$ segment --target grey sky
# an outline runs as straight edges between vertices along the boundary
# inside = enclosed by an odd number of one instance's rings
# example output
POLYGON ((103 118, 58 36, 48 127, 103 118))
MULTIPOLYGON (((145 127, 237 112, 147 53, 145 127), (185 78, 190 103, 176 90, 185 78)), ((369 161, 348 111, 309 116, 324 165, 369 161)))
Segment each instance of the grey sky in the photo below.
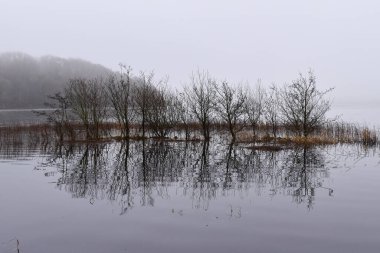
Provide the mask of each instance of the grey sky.
POLYGON ((336 103, 340 104, 369 102, 379 107, 380 81, 379 69, 380 65, 380 2, 367 0, 267 0, 263 1, 225 0, 140 0, 136 1, 108 0, 36 0, 30 1, 0 0, 0 52, 9 51, 21 51, 37 56, 49 54, 65 57, 83 58, 117 70, 118 62, 129 64, 136 70, 154 70, 159 75, 170 75, 170 86, 179 85, 186 82, 192 70, 199 68, 209 70, 211 74, 218 78, 234 81, 248 81, 253 85, 260 77, 264 84, 289 82, 297 77, 298 72, 305 72, 310 68, 314 69, 320 88, 336 87, 334 94, 336 103))

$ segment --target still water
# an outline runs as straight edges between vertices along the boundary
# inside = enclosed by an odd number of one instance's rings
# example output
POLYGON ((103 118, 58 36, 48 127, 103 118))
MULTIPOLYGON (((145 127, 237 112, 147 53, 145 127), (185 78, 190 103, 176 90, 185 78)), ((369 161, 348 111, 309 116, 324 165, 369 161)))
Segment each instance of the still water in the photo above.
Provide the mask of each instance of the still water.
POLYGON ((1 109, 0 112, 0 127, 1 125, 22 124, 32 124, 45 123, 46 121, 46 117, 40 116, 39 117, 38 112, 46 112, 53 111, 50 109, 1 109))
POLYGON ((86 145, 78 145, 2 148, 0 159, 0 252, 28 252, 32 253, 55 252, 279 252, 380 252, 380 157, 377 149, 368 149, 358 146, 338 146, 286 149, 277 152, 251 149, 249 145, 229 145, 213 142, 208 145, 202 143, 166 142, 133 142, 128 145, 116 142, 86 145))

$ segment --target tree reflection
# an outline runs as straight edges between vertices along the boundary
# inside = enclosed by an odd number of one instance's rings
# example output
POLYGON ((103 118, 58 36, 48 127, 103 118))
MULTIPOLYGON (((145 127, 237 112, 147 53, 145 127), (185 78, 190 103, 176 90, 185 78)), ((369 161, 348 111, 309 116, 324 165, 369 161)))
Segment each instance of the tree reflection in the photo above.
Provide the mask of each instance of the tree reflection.
MULTIPOLYGON (((313 206, 315 199, 316 189, 322 187, 323 183, 323 179, 328 177, 328 171, 325 166, 325 161, 323 155, 318 150, 307 147, 299 148, 291 150, 286 158, 283 166, 285 170, 286 176, 284 177, 283 184, 284 188, 288 189, 290 194, 293 196, 293 200, 297 203, 306 203, 309 209, 313 206)), ((331 197, 333 191, 332 189, 328 189, 328 193, 331 197)))
POLYGON ((89 198, 91 202, 95 199, 103 199, 105 191, 108 185, 109 172, 106 168, 108 157, 108 146, 104 144, 87 144, 78 151, 74 157, 70 156, 68 157, 62 156, 62 161, 66 164, 61 177, 57 182, 58 187, 64 187, 66 191, 71 192, 74 198, 89 198), (66 158, 70 158, 74 158, 71 160, 66 160, 66 158))
POLYGON ((255 150, 234 144, 228 145, 222 145, 206 142, 175 142, 155 141, 111 143, 98 143, 83 145, 60 147, 54 148, 54 153, 48 161, 59 168, 60 177, 57 183, 57 188, 70 192, 74 198, 88 198, 92 204, 96 199, 107 199, 113 202, 117 202, 121 209, 120 213, 123 214, 136 205, 145 206, 154 206, 157 199, 169 199, 173 194, 191 198, 193 207, 197 208, 208 209, 213 199, 245 192, 250 194, 254 192, 259 195, 266 194, 273 196, 277 194, 290 195, 295 203, 304 204, 310 209, 315 203, 316 188, 327 189, 328 194, 332 195, 332 189, 324 188, 323 182, 329 175, 324 156, 320 149, 307 147, 278 151, 255 150))
POLYGON ((112 201, 119 201, 121 208, 121 214, 125 213, 134 206, 134 195, 132 189, 132 178, 130 166, 132 162, 130 158, 131 157, 130 142, 122 142, 119 149, 117 153, 113 165, 112 163, 113 170, 111 173, 108 190, 108 198, 112 201))

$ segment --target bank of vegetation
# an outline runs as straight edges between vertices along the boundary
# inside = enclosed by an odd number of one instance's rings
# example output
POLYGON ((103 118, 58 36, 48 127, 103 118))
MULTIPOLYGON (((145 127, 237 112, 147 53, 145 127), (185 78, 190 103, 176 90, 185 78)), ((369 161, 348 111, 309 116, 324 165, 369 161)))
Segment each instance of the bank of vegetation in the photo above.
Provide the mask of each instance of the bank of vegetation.
POLYGON ((294 81, 281 86, 273 85, 267 89, 258 82, 254 87, 217 80, 205 71, 194 72, 186 85, 180 90, 169 89, 165 79, 156 79, 153 73, 140 72, 137 76, 133 74, 131 68, 121 65, 121 71, 99 78, 75 78, 68 81, 63 92, 49 96, 46 105, 55 110, 37 113, 47 118, 47 123, 42 125, 1 127, 0 132, 2 143, 20 141, 26 136, 43 141, 67 142, 121 140, 143 140, 149 138, 171 141, 209 141, 213 137, 226 139, 231 143, 253 143, 277 145, 312 144, 358 143, 373 145, 378 143, 377 130, 342 122, 335 118, 331 119, 327 118, 327 113, 331 108, 331 100, 327 97, 332 89, 322 91, 317 88, 315 75, 310 71, 305 75, 301 74, 294 81))

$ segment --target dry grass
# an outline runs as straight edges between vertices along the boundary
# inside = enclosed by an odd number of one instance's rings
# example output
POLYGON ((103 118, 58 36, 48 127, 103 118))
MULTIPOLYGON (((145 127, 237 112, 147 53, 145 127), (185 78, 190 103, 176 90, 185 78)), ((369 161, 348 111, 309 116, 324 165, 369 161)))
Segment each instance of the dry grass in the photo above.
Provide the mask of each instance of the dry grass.
POLYGON ((372 131, 366 127, 361 132, 361 142, 366 145, 375 145, 377 142, 378 141, 376 131, 372 131))
POLYGON ((256 145, 248 147, 246 148, 249 149, 253 150, 270 151, 280 151, 285 149, 289 147, 287 147, 282 145, 275 144, 273 145, 256 145))
MULTIPOLYGON (((356 143, 366 145, 377 145, 379 142, 376 130, 351 124, 339 123, 335 123, 316 130, 313 135, 306 138, 294 134, 288 129, 282 126, 279 127, 278 137, 274 138, 264 126, 259 126, 255 136, 250 130, 241 131, 237 135, 236 142, 241 143, 261 143, 264 148, 273 149, 272 145, 275 144, 286 146, 297 145, 331 145, 339 143, 356 143)), ((86 139, 85 129, 83 125, 77 123, 73 123, 68 126, 71 130, 70 135, 65 135, 63 140, 60 140, 54 125, 48 124, 0 126, 0 145, 20 145, 27 142, 31 145, 57 141, 70 142, 92 142, 125 141, 126 138, 120 136, 120 126, 115 123, 106 123, 100 126, 103 134, 98 140, 90 140, 86 139)), ((176 135, 169 138, 151 138, 162 141, 172 141, 176 142, 189 141, 200 141, 203 139, 199 137, 199 125, 191 124, 190 139, 186 140, 181 135, 182 125, 177 128, 176 135)), ((139 125, 133 125, 131 128, 131 136, 127 139, 136 141, 141 141, 148 138, 139 136, 139 125)), ((219 135, 224 137, 226 130, 224 125, 213 125, 213 135, 219 135)))
POLYGON ((279 138, 278 141, 278 143, 284 144, 288 144, 290 143, 298 145, 331 145, 336 144, 339 142, 336 140, 332 139, 325 136, 313 136, 307 137, 297 136, 293 136, 291 137, 279 138))
POLYGON ((237 142, 242 143, 274 143, 284 145, 332 145, 340 143, 346 143, 354 144, 352 143, 367 145, 377 145, 379 141, 376 130, 352 124, 340 123, 328 125, 322 128, 316 129, 315 133, 307 137, 300 136, 294 134, 288 129, 281 127, 281 131, 277 132, 280 137, 274 138, 273 136, 269 135, 267 131, 256 136, 255 137, 251 131, 243 131, 237 135, 237 142))

